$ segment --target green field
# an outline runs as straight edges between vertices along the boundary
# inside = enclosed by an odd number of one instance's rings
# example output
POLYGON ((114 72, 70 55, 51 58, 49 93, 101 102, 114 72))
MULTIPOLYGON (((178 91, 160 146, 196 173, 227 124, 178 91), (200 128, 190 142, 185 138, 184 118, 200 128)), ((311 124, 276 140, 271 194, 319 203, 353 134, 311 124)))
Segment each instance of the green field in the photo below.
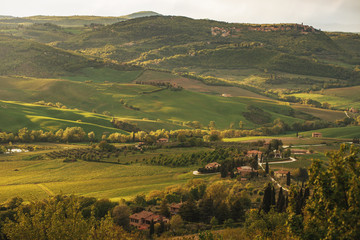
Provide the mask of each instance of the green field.
POLYGON ((139 77, 139 75, 141 75, 143 71, 142 70, 136 71, 121 71, 109 68, 101 68, 87 67, 89 68, 85 68, 81 69, 73 74, 73 76, 69 75, 70 76, 62 76, 62 78, 71 80, 76 81, 91 81, 95 82, 102 83, 106 81, 108 82, 125 83, 129 83, 133 81, 139 77))
POLYGON ((285 144, 291 143, 294 144, 318 144, 322 142, 327 142, 328 140, 332 141, 331 139, 335 140, 343 141, 351 139, 351 140, 355 137, 360 137, 360 126, 350 126, 346 127, 330 128, 301 132, 297 133, 305 138, 297 138, 295 133, 281 135, 275 136, 255 136, 235 138, 224 138, 223 141, 226 142, 250 142, 260 140, 268 140, 276 138, 282 139, 285 144), (323 134, 323 138, 312 138, 312 132, 320 132, 323 134))
POLYGON ((360 107, 360 95, 359 97, 360 86, 356 86, 352 87, 328 89, 327 89, 323 91, 318 91, 311 93, 305 93, 293 94, 293 96, 306 99, 312 99, 318 101, 322 103, 326 102, 330 104, 332 106, 341 109, 345 109, 343 110, 353 107, 359 109, 360 107))
POLYGON ((12 101, 0 101, 0 125, 3 131, 5 130, 10 131, 16 131, 21 128, 26 127, 33 130, 47 130, 56 131, 61 128, 64 129, 67 127, 82 127, 87 132, 93 131, 99 139, 103 132, 118 132, 126 134, 126 132, 119 129, 113 128, 110 122, 111 118, 107 116, 97 114, 78 110, 66 109, 61 109, 50 107, 40 106, 38 105, 12 101))
MULTIPOLYGON (((210 121, 215 121, 217 127, 221 129, 228 128, 231 122, 237 123, 242 120, 245 128, 250 129, 258 125, 244 118, 243 114, 249 105, 255 106, 263 109, 271 115, 270 122, 279 118, 290 124, 296 121, 304 121, 292 115, 291 107, 285 103, 264 98, 248 97, 236 97, 226 98, 218 95, 206 94, 184 90, 180 91, 172 91, 168 89, 162 89, 155 86, 113 82, 102 83, 98 82, 87 82, 59 79, 30 78, 26 77, 0 77, 2 87, 0 91, 2 100, 29 102, 33 103, 41 100, 54 103, 59 102, 72 109, 79 109, 84 111, 102 113, 107 110, 111 115, 124 119, 130 119, 146 130, 167 129, 179 129, 184 121, 199 121, 206 127, 210 121)), ((64 119, 73 121, 80 120, 87 123, 87 120, 76 116, 69 118, 43 113, 34 116, 39 116, 64 119)), ((124 81, 131 81, 138 72, 134 72, 132 76, 120 77, 124 81)), ((239 89, 238 92, 250 95, 248 91, 239 89)), ((9 122, 13 129, 19 126, 9 122)), ((108 123, 102 126, 110 127, 109 121, 108 123)), ((92 78, 96 80, 100 73, 92 78)), ((60 114, 61 110, 55 112, 60 114)), ((88 112, 90 116, 95 115, 88 112)), ((5 131, 8 126, 4 126, 5 131)))
MULTIPOLYGON (((129 198, 138 194, 147 193, 153 190, 161 190, 170 185, 181 184, 194 177, 192 171, 198 168, 198 166, 193 166, 174 168, 158 166, 153 166, 137 163, 126 165, 127 162, 150 157, 160 154, 168 154, 170 150, 162 149, 150 153, 130 155, 126 157, 121 156, 121 164, 113 163, 79 161, 71 163, 65 163, 60 160, 29 160, 32 155, 48 152, 50 150, 43 150, 39 152, 20 153, 12 155, 0 155, 1 166, 0 173, 0 201, 4 201, 15 196, 20 196, 27 200, 38 198, 42 198, 50 194, 73 194, 118 200, 121 198, 129 198)), ((207 149, 192 148, 194 149, 177 149, 171 150, 171 154, 198 151, 207 149)), ((63 146, 59 145, 55 147, 59 149, 70 146, 63 146)))
MULTIPOLYGON (((347 126, 349 127, 330 128, 316 130, 316 132, 322 132, 324 138, 332 138, 347 139, 351 139, 355 137, 360 137, 360 126, 347 126)), ((315 132, 315 131, 309 131, 300 133, 298 134, 306 137, 310 137, 312 132, 315 132)))

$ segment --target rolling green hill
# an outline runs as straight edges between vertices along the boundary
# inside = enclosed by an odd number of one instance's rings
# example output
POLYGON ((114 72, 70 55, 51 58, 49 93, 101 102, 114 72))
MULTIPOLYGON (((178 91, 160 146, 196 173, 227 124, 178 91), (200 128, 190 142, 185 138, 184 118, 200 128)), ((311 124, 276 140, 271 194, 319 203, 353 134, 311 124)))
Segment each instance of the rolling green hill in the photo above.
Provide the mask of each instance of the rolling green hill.
POLYGON ((19 24, 48 23, 55 24, 61 26, 79 26, 83 27, 84 25, 97 24, 112 24, 121 21, 142 17, 159 15, 158 13, 150 11, 141 11, 143 12, 138 12, 123 16, 115 17, 90 16, 84 16, 80 15, 72 16, 46 16, 42 15, 26 17, 18 17, 4 16, 0 17, 0 25, 11 24, 19 24))
MULTIPOLYGON (((246 129, 258 126, 258 124, 246 119, 243 113, 248 111, 248 106, 254 106, 263 109, 270 114, 267 122, 271 122, 278 117, 291 124, 295 121, 302 121, 292 109, 283 103, 265 98, 243 97, 236 97, 228 98, 217 95, 198 93, 185 90, 179 91, 172 91, 168 89, 163 89, 155 86, 124 83, 108 82, 107 83, 74 81, 61 79, 48 79, 17 77, 0 77, 1 88, 0 92, 2 100, 27 102, 32 103, 40 101, 55 103, 59 102, 67 107, 72 109, 77 108, 84 111, 101 113, 106 112, 117 117, 137 123, 140 128, 151 130, 160 128, 171 129, 180 129, 185 121, 199 121, 206 127, 210 121, 215 121, 218 128, 223 129, 229 127, 230 123, 237 123, 242 120, 246 129)), ((74 117, 74 121, 79 120, 74 117)))
MULTIPOLYGON (((164 69, 171 71, 186 73, 192 72, 196 75, 203 75, 210 70, 218 70, 217 78, 228 80, 233 78, 233 84, 243 84, 258 88, 262 91, 273 88, 272 86, 284 83, 295 82, 295 86, 309 87, 309 81, 319 87, 330 83, 342 86, 359 84, 359 72, 354 70, 360 62, 356 57, 352 58, 350 45, 351 39, 343 40, 336 40, 325 33, 308 26, 293 24, 262 25, 237 24, 205 20, 196 20, 184 17, 166 16, 155 16, 130 20, 98 28, 98 29, 73 36, 64 41, 57 42, 56 46, 62 48, 76 51, 85 54, 143 66, 147 68, 164 69), (252 71, 253 77, 257 79, 250 84, 237 76, 239 72, 224 74, 219 73, 227 70, 252 71), (287 74, 294 74, 290 79, 287 74), (267 84, 263 84, 265 80, 267 84)), ((356 41, 356 37, 352 38, 356 41)))
MULTIPOLYGON (((302 121, 316 118, 330 120, 336 120, 342 113, 331 111, 316 111, 306 106, 293 108, 285 103, 272 100, 262 95, 275 96, 272 89, 293 89, 314 87, 318 89, 327 86, 345 86, 358 84, 360 72, 356 70, 357 53, 350 54, 351 41, 357 41, 356 36, 328 35, 311 27, 297 24, 257 25, 228 23, 209 20, 196 20, 184 17, 166 16, 146 16, 157 14, 145 12, 123 17, 128 20, 109 25, 101 21, 112 19, 92 16, 56 17, 37 16, 22 19, 35 24, 25 26, 0 35, 0 64, 1 100, 31 103, 40 101, 65 104, 70 109, 80 109, 86 112, 103 113, 133 122, 147 130, 153 130, 157 128, 179 129, 189 121, 199 121, 204 127, 211 121, 215 121, 218 128, 223 129, 242 121, 248 129, 271 123, 274 119, 279 118, 290 124, 296 121, 302 121), (95 20, 99 23, 77 29, 65 27, 67 21, 77 24, 95 20), (183 87, 183 91, 174 91, 157 86, 154 82, 170 83, 183 87), (32 40, 11 36, 14 32, 21 36, 32 40), (152 71, 145 69, 157 69, 166 72, 152 71), (233 85, 246 89, 229 87, 233 85), (222 94, 233 97, 221 97, 222 94)), ((19 18, 5 20, 11 23, 20 22, 19 18)), ((37 126, 44 125, 41 118, 37 126)))
POLYGON ((19 75, 45 77, 62 75, 87 66, 95 65, 95 63, 82 56, 41 44, 33 41, 21 39, 17 37, 12 37, 0 35, 0 75, 19 75))
POLYGON ((352 107, 358 109, 360 108, 360 95, 359 97, 360 86, 355 86, 353 87, 339 88, 327 89, 322 91, 318 91, 309 93, 305 93, 291 94, 294 96, 306 99, 312 99, 318 101, 322 103, 326 102, 330 104, 332 106, 340 109, 345 110, 352 108, 352 107))
POLYGON ((97 137, 101 137, 104 132, 116 132, 127 133, 121 130, 113 128, 110 122, 112 117, 76 110, 68 109, 61 109, 14 101, 0 101, 0 125, 2 131, 16 131, 24 127, 33 130, 47 130, 56 131, 61 128, 64 129, 67 127, 82 127, 87 132, 94 131, 97 137))
MULTIPOLYGON (((347 127, 331 128, 330 128, 318 130, 316 132, 320 132, 322 133, 324 138, 338 138, 351 139, 355 137, 360 137, 360 126, 351 126, 347 127)), ((307 132, 303 132, 299 134, 306 136, 304 137, 311 137, 312 132, 314 132, 315 131, 309 131, 307 132)))

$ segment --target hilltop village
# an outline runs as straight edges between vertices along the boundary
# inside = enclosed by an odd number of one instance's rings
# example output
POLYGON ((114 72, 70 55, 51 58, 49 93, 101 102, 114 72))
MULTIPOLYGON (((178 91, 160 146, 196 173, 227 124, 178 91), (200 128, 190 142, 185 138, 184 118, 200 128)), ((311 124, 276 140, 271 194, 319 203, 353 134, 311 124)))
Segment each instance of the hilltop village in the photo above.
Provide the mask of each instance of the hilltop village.
POLYGON ((219 36, 223 37, 234 36, 239 35, 239 33, 248 31, 267 32, 291 31, 295 31, 305 35, 311 33, 317 33, 321 31, 319 30, 318 30, 311 26, 300 24, 276 24, 272 25, 250 25, 246 27, 242 27, 238 28, 234 27, 230 28, 212 27, 211 28, 211 32, 212 36, 219 36))

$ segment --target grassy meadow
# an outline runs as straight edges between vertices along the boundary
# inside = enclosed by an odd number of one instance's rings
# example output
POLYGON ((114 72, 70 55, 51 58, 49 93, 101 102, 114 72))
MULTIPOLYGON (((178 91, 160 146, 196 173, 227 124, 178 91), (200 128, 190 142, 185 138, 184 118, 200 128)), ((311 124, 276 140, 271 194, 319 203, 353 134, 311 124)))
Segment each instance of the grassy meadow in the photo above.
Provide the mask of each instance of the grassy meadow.
MULTIPOLYGON (((46 158, 38 157, 51 150, 41 150, 34 152, 11 154, 13 155, 0 155, 1 166, 0 173, 0 201, 4 201, 15 196, 20 196, 26 200, 30 200, 36 198, 42 198, 48 195, 61 193, 66 194, 75 194, 100 198, 109 198, 113 200, 118 200, 121 198, 129 198, 138 194, 147 193, 153 190, 161 190, 168 186, 183 183, 195 177, 191 172, 199 167, 193 166, 173 168, 160 166, 153 166, 140 163, 143 158, 147 158, 161 154, 169 154, 199 151, 205 151, 208 149, 200 148, 191 148, 189 149, 161 149, 154 152, 137 153, 133 155, 126 156, 120 156, 120 163, 115 162, 89 162, 77 160, 77 162, 65 163, 60 159, 51 160, 46 158), (136 158, 140 162, 135 163, 136 158)), ((72 145, 63 145, 57 144, 56 149, 73 148, 82 146, 72 145)), ((42 148, 53 147, 50 145, 42 146, 42 148)))
MULTIPOLYGON (((211 121, 215 121, 217 127, 221 129, 228 128, 231 122, 237 123, 242 120, 245 128, 250 129, 258 125, 246 119, 243 115, 249 105, 255 106, 263 109, 271 115, 271 121, 279 118, 290 124, 296 121, 304 121, 292 115, 291 107, 284 103, 268 99, 255 94, 250 95, 248 90, 238 89, 233 90, 242 96, 226 98, 219 95, 207 94, 185 90, 179 91, 173 91, 149 85, 142 85, 123 82, 131 82, 142 72, 126 72, 115 79, 116 72, 109 71, 108 79, 113 81, 98 82, 101 76, 102 69, 85 69, 89 75, 88 80, 84 81, 86 77, 76 77, 72 80, 23 77, 16 76, 0 77, 0 82, 3 86, 0 91, 2 100, 9 101, 18 101, 34 103, 41 100, 54 103, 59 102, 71 109, 79 109, 89 115, 87 119, 76 116, 61 118, 65 120, 75 121, 80 120, 84 123, 88 122, 102 125, 106 127, 111 127, 110 122, 98 121, 94 122, 90 116, 95 116, 110 121, 110 117, 97 115, 92 112, 102 113, 106 111, 111 115, 123 119, 127 119, 135 123, 144 130, 169 129, 180 129, 183 121, 199 121, 205 126, 211 121), (88 81, 94 79, 93 83, 88 81)), ((37 116, 43 116, 24 121, 30 126, 36 122, 43 127, 51 124, 42 122, 39 120, 53 121, 48 118, 60 118, 55 113, 61 114, 60 109, 50 114, 33 114, 37 116)), ((18 126, 11 123, 13 130, 18 126)), ((65 113, 73 112, 68 109, 65 113)), ((160 73, 160 77, 167 78, 160 73)), ((17 114, 24 114, 24 110, 17 114)), ((7 129, 5 124, 3 129, 7 129)))
POLYGON ((304 98, 309 98, 318 101, 322 103, 326 102, 328 103, 333 107, 339 108, 340 109, 344 109, 344 110, 352 107, 360 109, 360 95, 359 97, 360 86, 352 86, 354 87, 338 88, 328 89, 321 91, 317 91, 310 93, 304 93, 294 94, 292 95, 297 97, 304 98))

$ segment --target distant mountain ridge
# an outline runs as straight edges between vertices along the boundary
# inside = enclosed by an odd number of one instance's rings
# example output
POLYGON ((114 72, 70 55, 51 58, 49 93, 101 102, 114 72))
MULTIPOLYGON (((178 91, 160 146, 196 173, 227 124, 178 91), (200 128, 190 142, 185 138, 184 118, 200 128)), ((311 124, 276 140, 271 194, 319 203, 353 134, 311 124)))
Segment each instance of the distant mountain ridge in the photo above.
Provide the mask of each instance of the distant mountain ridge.
POLYGON ((137 12, 127 15, 121 16, 99 16, 85 15, 63 16, 52 16, 40 15, 24 17, 0 16, 0 25, 3 24, 17 23, 18 24, 22 23, 25 24, 46 23, 50 23, 55 24, 61 26, 77 26, 93 24, 106 24, 104 25, 112 24, 118 22, 136 18, 152 16, 158 16, 162 15, 152 11, 143 11, 137 12))

